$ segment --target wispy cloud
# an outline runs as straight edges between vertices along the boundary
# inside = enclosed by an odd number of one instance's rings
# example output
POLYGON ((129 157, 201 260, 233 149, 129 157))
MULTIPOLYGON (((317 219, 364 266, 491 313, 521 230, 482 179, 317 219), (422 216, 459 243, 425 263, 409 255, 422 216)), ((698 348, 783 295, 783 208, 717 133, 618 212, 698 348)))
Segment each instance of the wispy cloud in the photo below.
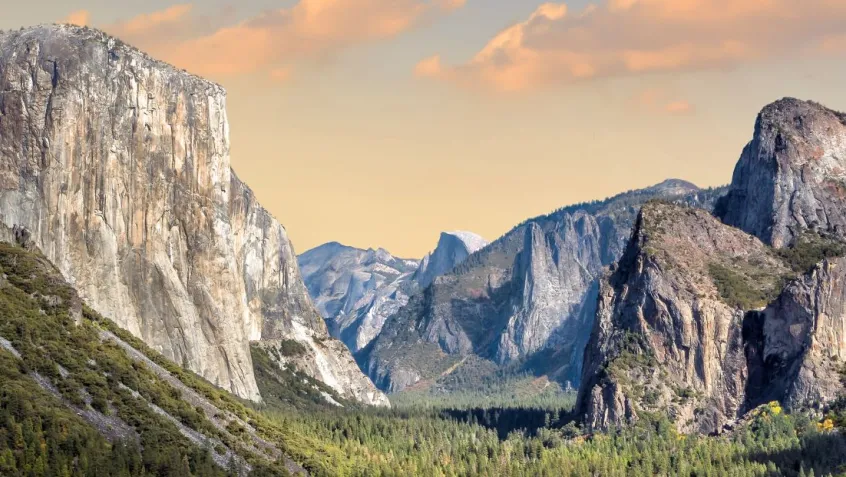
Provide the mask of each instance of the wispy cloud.
POLYGON ((668 91, 654 88, 642 91, 633 98, 632 103, 639 109, 653 113, 663 113, 677 115, 691 114, 695 112, 695 107, 690 102, 676 97, 668 91))
POLYGON ((724 67, 809 51, 820 53, 846 50, 842 43, 846 13, 846 2, 838 0, 654 0, 606 0, 602 4, 589 6, 578 12, 571 12, 564 3, 544 3, 527 19, 500 32, 468 62, 458 65, 444 65, 437 55, 424 60, 414 70, 418 76, 431 77, 475 87, 482 86, 499 91, 523 91, 586 79, 654 72, 672 72, 724 67))
MULTIPOLYGON (((211 18, 199 15, 192 4, 181 4, 112 24, 96 25, 153 55, 196 74, 216 76, 263 73, 277 82, 289 78, 297 61, 334 54, 350 47, 391 38, 463 6, 466 0, 301 0, 290 8, 267 11, 243 21, 236 21, 230 16, 211 18)), ((76 12, 72 18, 88 20, 88 12, 76 12)))
POLYGON ((65 23, 78 26, 88 26, 90 19, 90 13, 85 10, 81 10, 70 13, 67 17, 59 21, 61 23, 65 23))

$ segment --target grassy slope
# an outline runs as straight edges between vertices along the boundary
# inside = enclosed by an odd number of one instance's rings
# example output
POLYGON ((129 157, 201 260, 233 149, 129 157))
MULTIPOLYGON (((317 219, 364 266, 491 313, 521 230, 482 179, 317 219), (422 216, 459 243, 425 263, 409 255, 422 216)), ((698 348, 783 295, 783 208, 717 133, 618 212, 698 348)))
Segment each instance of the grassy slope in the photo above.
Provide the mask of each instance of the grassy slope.
MULTIPOLYGON (((286 475, 286 469, 297 469, 281 455, 288 454, 316 475, 334 475, 339 468, 328 465, 338 453, 337 449, 291 431, 264 417, 246 403, 166 359, 124 330, 81 304, 75 292, 61 277, 58 271, 39 254, 2 242, 0 249, 0 306, 0 336, 8 341, 20 358, 8 350, 0 349, 5 374, 0 387, 3 399, 3 417, 15 416, 8 402, 35 402, 28 413, 18 413, 17 419, 44 419, 45 414, 68 420, 62 431, 80 435, 82 446, 77 445, 61 454, 72 458, 90 454, 94 460, 98 455, 83 450, 89 447, 103 448, 106 462, 112 448, 101 435, 117 440, 120 433, 109 431, 127 427, 132 435, 128 444, 137 453, 144 472, 161 475, 185 475, 187 467, 196 475, 224 474, 219 464, 227 468, 229 459, 243 469, 251 467, 260 475, 286 475), (42 378, 55 395, 34 384, 37 377, 42 378), (99 420, 112 422, 100 425, 99 433, 91 426, 99 420), (198 436, 193 442, 179 428, 198 436), (95 417, 84 422, 77 414, 95 417), (115 339, 103 338, 113 332, 115 339)), ((44 458, 49 461, 54 457, 44 450, 44 458)), ((144 475, 136 468, 131 475, 144 475)), ((48 448, 57 442, 48 439, 48 448)), ((87 475, 109 475, 97 472, 87 475)))

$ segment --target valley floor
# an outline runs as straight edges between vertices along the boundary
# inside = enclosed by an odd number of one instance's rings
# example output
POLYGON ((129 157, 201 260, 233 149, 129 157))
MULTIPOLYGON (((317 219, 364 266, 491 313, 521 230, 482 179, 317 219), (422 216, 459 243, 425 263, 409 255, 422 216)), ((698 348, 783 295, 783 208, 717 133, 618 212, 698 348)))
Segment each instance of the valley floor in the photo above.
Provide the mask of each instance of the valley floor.
POLYGON ((0 476, 222 476, 307 474, 317 476, 498 476, 669 475, 807 476, 841 475, 846 469, 846 439, 839 429, 846 424, 846 405, 835 405, 829 416, 787 415, 776 404, 764 406, 730 435, 713 437, 681 436, 665 418, 647 416, 629 430, 585 436, 569 419, 574 396, 539 378, 511 375, 486 395, 478 389, 445 395, 437 386, 396 396, 393 409, 367 408, 339 397, 329 388, 297 371, 275 368, 271 353, 297 354, 299 348, 283 341, 277 349, 253 348, 253 360, 264 401, 260 406, 239 400, 166 359, 83 304, 50 263, 36 252, 0 243, 0 476))

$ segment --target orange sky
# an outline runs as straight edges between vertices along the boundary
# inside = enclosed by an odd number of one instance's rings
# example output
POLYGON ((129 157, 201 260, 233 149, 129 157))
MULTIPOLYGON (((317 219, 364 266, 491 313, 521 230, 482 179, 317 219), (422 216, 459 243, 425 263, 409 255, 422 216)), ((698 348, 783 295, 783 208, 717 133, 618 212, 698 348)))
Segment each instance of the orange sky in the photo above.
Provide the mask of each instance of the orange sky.
POLYGON ((5 8, 0 29, 60 20, 100 27, 164 60, 222 83, 228 91, 233 166, 289 231, 298 252, 331 240, 361 247, 384 247, 400 256, 419 257, 434 246, 440 230, 469 229, 492 240, 523 220, 573 202, 598 198, 677 176, 705 186, 727 183, 742 146, 751 136, 756 112, 768 102, 787 95, 818 101, 845 110, 846 1, 834 0, 597 0, 592 7, 584 0, 563 3, 505 0, 246 0, 233 7, 224 0, 209 0, 195 4, 153 0, 128 7, 105 0, 46 0, 37 5, 20 2, 5 8), (64 12, 47 19, 42 12, 64 12))

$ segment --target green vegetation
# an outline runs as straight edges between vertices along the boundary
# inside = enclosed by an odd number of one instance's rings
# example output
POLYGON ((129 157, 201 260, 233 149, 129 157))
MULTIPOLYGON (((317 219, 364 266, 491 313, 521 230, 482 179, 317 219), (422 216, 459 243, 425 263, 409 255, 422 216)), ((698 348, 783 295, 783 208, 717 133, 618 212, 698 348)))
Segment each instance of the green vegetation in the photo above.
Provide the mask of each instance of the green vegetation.
POLYGON ((806 273, 823 260, 827 258, 840 257, 846 256, 846 244, 838 240, 824 237, 818 234, 807 232, 799 237, 796 242, 792 247, 776 250, 776 252, 796 273, 806 273))
POLYGON ((619 380, 628 380, 629 371, 635 369, 648 369, 658 365, 654 356, 650 351, 652 348, 645 343, 645 337, 638 333, 626 329, 622 336, 618 347, 619 351, 617 355, 606 364, 605 369, 608 374, 619 380))
POLYGON ((149 403, 156 405, 182 424, 226 445, 262 475, 288 475, 281 466, 272 464, 269 457, 253 455, 227 434, 219 431, 202 412, 181 398, 181 393, 139 362, 134 361, 114 342, 100 339, 99 325, 107 322, 89 310, 82 310, 74 292, 44 258, 8 244, 0 244, 0 272, 4 278, 0 286, 0 336, 10 341, 20 360, 7 350, 0 351, 4 378, 0 383, 0 418, 5 424, 0 435, 0 467, 13 475, 226 475, 225 471, 214 463, 213 450, 196 445, 182 434, 176 424, 150 407, 149 403), (101 432, 114 441, 111 445, 76 414, 86 409, 99 411, 103 423, 101 432), (32 378, 39 375, 58 391, 55 396, 36 385, 32 378))
POLYGON ((781 291, 788 277, 782 276, 773 276, 771 272, 750 266, 745 268, 741 268, 742 264, 731 267, 718 263, 710 263, 708 269, 711 277, 722 299, 729 305, 744 310, 750 310, 760 308, 766 305, 776 298, 781 291))
POLYGON ((296 357, 304 355, 307 351, 306 347, 301 343, 295 340, 291 339, 286 339, 280 341, 277 349, 279 354, 284 357, 296 357))
POLYGON ((464 410, 478 408, 484 409, 521 407, 528 408, 569 410, 575 405, 575 392, 567 392, 557 383, 550 381, 546 377, 538 378, 530 376, 516 376, 501 381, 488 376, 476 385, 471 384, 466 388, 438 385, 422 390, 413 389, 389 396, 393 405, 403 409, 459 409, 464 410), (490 383, 487 387, 484 383, 490 383))
MULTIPOLYGON (((652 475, 820 476, 842 474, 846 442, 837 427, 846 424, 841 405, 820 421, 785 414, 772 405, 761 410, 734 435, 722 437, 679 436, 666 420, 643 421, 627 430, 585 436, 569 419, 572 396, 537 378, 516 374, 502 377, 500 399, 517 399, 508 406, 470 394, 428 406, 409 395, 392 409, 364 409, 342 401, 325 386, 296 372, 277 369, 269 352, 257 347, 253 349, 259 384, 266 403, 253 407, 169 361, 108 320, 85 308, 78 314, 74 293, 43 258, 15 247, 0 244, 0 312, 0 336, 10 341, 20 358, 0 348, 0 475, 115 476, 209 476, 242 475, 248 463, 254 475, 285 475, 282 463, 248 449, 251 428, 317 476, 629 476, 652 475), (219 408, 244 420, 226 419, 223 431, 203 409, 191 405, 183 394, 112 341, 99 338, 103 328, 113 332, 219 408), (214 438, 215 445, 198 446, 186 438, 172 421, 151 410, 152 402, 184 425, 214 438), (121 436, 118 427, 94 427, 76 413, 95 409, 131 430, 121 436), (232 448, 242 459, 219 467, 213 459, 232 448), (55 387, 60 398, 36 384, 35 372, 55 387), (325 404, 324 391, 346 407, 325 404)), ((451 375, 434 387, 474 382, 485 387, 484 363, 468 363, 467 373, 451 375)), ((622 348, 633 366, 646 359, 636 337, 626 337, 622 348)))
POLYGON ((0 351, 0 419, 0 475, 73 475, 93 476, 102 475, 115 475, 109 471, 112 462, 122 462, 121 468, 127 471, 129 475, 143 475, 140 454, 123 445, 110 446, 102 436, 51 395, 39 387, 20 367, 22 363, 5 351, 0 351))
POLYGON ((787 281, 811 270, 824 259, 829 258, 846 256, 846 243, 809 232, 799 237, 793 246, 782 249, 773 249, 771 253, 782 260, 786 266, 794 272, 793 274, 778 274, 759 264, 742 262, 727 264, 717 262, 709 264, 709 273, 720 295, 727 304, 745 310, 760 308, 777 298, 787 281))
POLYGON ((336 443, 348 455, 346 463, 356 462, 361 465, 352 475, 407 476, 416 475, 451 476, 637 476, 670 475, 699 476, 714 475, 762 476, 841 475, 845 470, 846 440, 842 434, 802 415, 786 415, 778 408, 765 407, 735 434, 721 437, 680 436, 666 419, 644 420, 630 428, 605 434, 584 435, 562 414, 540 409, 411 410, 405 409, 360 411, 350 413, 340 410, 316 414, 267 412, 272 418, 301 433, 312 435, 319 441, 336 443))
POLYGON ((296 370, 287 367, 283 369, 277 365, 278 359, 274 360, 271 356, 275 349, 267 350, 255 344, 251 348, 253 363, 257 381, 262 384, 261 393, 267 406, 279 409, 321 411, 327 407, 327 400, 325 396, 329 396, 336 402, 345 407, 357 407, 356 403, 348 401, 338 396, 336 392, 324 383, 296 370))

